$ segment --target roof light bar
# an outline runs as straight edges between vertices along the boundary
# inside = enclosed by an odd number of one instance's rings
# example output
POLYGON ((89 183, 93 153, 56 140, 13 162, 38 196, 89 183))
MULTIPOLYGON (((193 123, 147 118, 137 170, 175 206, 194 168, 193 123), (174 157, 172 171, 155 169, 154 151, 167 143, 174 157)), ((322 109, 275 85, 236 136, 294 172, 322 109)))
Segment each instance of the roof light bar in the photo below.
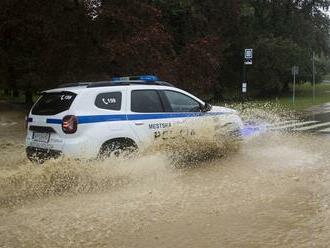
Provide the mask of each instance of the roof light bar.
POLYGON ((141 75, 139 76, 122 77, 114 77, 113 76, 112 81, 126 81, 137 80, 146 81, 150 82, 159 81, 159 78, 157 76, 149 75, 141 75))

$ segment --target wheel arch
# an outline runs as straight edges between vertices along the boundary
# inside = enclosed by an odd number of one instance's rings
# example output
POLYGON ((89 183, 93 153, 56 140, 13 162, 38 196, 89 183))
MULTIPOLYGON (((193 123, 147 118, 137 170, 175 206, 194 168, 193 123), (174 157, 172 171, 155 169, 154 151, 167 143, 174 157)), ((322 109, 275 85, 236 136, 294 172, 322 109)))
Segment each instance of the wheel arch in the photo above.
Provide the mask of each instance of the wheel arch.
POLYGON ((117 142, 122 144, 127 147, 135 147, 133 148, 138 149, 138 145, 137 144, 132 138, 126 137, 115 137, 117 138, 112 138, 107 140, 103 142, 99 149, 99 152, 103 150, 101 149, 105 147, 103 146, 106 146, 112 143, 117 142))

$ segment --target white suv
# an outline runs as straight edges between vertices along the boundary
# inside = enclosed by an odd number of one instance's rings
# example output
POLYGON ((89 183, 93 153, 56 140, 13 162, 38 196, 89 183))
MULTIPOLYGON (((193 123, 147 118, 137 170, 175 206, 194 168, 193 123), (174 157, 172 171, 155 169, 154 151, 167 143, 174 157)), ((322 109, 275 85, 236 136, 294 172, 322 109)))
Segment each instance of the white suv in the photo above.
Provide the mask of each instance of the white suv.
POLYGON ((230 126, 230 132, 239 132, 242 123, 236 111, 223 107, 211 106, 192 95, 169 84, 161 81, 156 76, 139 76, 135 77, 115 78, 110 81, 66 84, 54 89, 43 92, 41 97, 32 108, 27 119, 28 128, 26 140, 26 150, 28 158, 33 161, 42 161, 51 157, 55 158, 62 155, 73 158, 96 158, 107 155, 116 150, 135 149, 145 149, 158 139, 165 139, 170 128, 180 123, 182 128, 188 127, 181 124, 188 120, 199 120, 211 117, 216 121, 221 119, 221 126, 230 126))

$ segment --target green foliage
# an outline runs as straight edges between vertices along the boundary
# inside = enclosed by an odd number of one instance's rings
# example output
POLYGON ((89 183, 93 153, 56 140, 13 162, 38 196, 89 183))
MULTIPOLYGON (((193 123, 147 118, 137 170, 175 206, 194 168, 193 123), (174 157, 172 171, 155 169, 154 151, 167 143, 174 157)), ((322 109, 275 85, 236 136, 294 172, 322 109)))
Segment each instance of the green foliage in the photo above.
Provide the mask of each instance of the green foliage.
POLYGON ((317 105, 319 105, 330 102, 329 101, 330 95, 330 85, 328 84, 317 84, 315 89, 316 97, 314 103, 313 100, 313 88, 311 84, 307 83, 299 85, 297 85, 296 90, 296 94, 295 103, 293 106, 292 95, 292 85, 290 86, 290 90, 289 94, 287 94, 279 98, 278 99, 278 103, 289 108, 291 108, 297 110, 305 110, 310 107, 317 105))
POLYGON ((304 68, 305 62, 308 58, 302 56, 306 52, 292 41, 288 39, 269 37, 260 37, 253 45, 255 49, 254 60, 254 64, 249 76, 251 82, 250 86, 253 94, 256 94, 261 96, 279 94, 288 84, 291 80, 291 69, 292 65, 296 65, 300 66, 300 74, 302 75, 306 74, 306 68, 304 68))
POLYGON ((155 74, 195 93, 220 98, 238 94, 242 78, 242 51, 246 48, 254 48, 255 53, 254 64, 248 68, 249 96, 263 96, 278 95, 288 91, 291 78, 291 67, 297 64, 300 68, 299 82, 311 81, 311 55, 313 51, 317 53, 317 80, 330 71, 328 59, 330 52, 329 29, 330 25, 329 17, 322 12, 330 7, 330 1, 326 0, 226 0, 222 1, 214 0, 61 0, 44 1, 35 0, 1 0, 0 5, 0 87, 33 91, 49 88, 60 82, 106 80, 115 75, 155 74))
POLYGON ((86 31, 88 24, 83 12, 84 8, 72 1, 63 1, 59 0, 47 1, 40 1, 36 0, 24 1, 12 0, 0 3, 1 7, 0 19, 2 24, 0 30, 0 49, 5 53, 4 57, 8 59, 4 65, 7 69, 7 74, 2 76, 7 83, 9 87, 14 88, 26 89, 30 88, 34 89, 51 87, 54 82, 67 78, 73 79, 77 77, 83 65, 82 59, 86 56, 88 41, 86 31))
POLYGON ((293 1, 281 0, 273 1, 251 0, 245 0, 241 6, 242 10, 241 23, 244 28, 241 31, 244 38, 244 45, 253 47, 255 51, 255 56, 254 65, 249 68, 249 80, 252 91, 250 94, 259 96, 278 95, 287 91, 289 82, 292 81, 291 69, 294 64, 300 66, 300 74, 298 78, 298 82, 312 81, 312 52, 314 51, 318 56, 316 63, 317 73, 317 81, 320 81, 323 75, 327 73, 326 60, 318 58, 328 57, 330 53, 329 28, 330 26, 329 17, 324 14, 323 10, 329 8, 330 2, 321 0, 311 1, 304 0, 300 1, 293 1))

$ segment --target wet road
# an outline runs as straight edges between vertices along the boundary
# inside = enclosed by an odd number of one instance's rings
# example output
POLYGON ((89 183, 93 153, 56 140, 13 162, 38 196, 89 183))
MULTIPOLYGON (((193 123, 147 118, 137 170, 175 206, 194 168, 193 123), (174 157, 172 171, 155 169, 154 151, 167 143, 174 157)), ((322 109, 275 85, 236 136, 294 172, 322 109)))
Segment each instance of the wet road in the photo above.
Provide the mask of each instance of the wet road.
MULTIPOLYGON (((25 159, 22 139, 24 132, 20 120, 21 114, 14 112, 2 112, 2 122, 16 122, 20 124, 5 127, 0 125, 0 145, 2 153, 0 159, 0 247, 257 247, 330 247, 330 143, 327 135, 315 135, 304 131, 292 132, 292 128, 277 128, 300 122, 294 118, 286 119, 276 118, 269 131, 242 141, 239 151, 229 153, 222 159, 215 159, 210 162, 201 162, 196 166, 177 169, 165 153, 161 151, 151 154, 145 154, 131 160, 107 161, 103 162, 51 161, 41 167, 32 165, 25 159)), ((268 118, 262 110, 258 116, 268 118)), ((302 128, 311 124, 298 126, 302 128)), ((252 111, 255 117, 257 111, 252 111)))

